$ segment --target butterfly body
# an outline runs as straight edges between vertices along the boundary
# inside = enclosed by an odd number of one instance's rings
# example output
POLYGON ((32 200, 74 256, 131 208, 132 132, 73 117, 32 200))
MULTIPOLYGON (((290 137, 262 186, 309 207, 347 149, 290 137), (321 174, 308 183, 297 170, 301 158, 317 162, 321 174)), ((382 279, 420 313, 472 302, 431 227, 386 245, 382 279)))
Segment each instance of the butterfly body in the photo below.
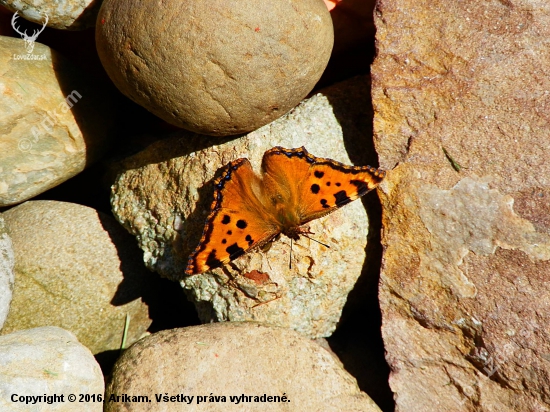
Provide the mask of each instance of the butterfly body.
POLYGON ((275 147, 265 153, 262 162, 262 173, 261 177, 254 173, 247 158, 238 159, 228 164, 219 178, 214 181, 215 189, 212 205, 200 243, 190 257, 186 271, 188 275, 197 274, 222 265, 240 256, 249 250, 263 247, 282 233, 292 239, 297 240, 301 235, 311 233, 302 226, 312 220, 319 218, 356 199, 374 188, 385 177, 385 172, 368 166, 348 166, 330 159, 319 158, 312 155, 304 148, 290 149, 275 147))

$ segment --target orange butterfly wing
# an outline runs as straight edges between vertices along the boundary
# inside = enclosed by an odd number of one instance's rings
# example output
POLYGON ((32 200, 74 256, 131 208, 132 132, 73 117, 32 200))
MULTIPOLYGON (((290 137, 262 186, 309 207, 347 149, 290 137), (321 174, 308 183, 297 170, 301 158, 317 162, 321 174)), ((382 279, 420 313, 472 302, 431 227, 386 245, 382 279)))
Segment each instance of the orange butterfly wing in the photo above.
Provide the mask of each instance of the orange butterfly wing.
POLYGON ((385 178, 385 171, 368 166, 349 166, 331 159, 320 158, 309 154, 304 147, 296 149, 286 149, 276 146, 265 153, 262 164, 265 183, 275 182, 287 209, 286 213, 296 215, 297 225, 302 225, 312 220, 319 218, 360 197, 376 187, 385 178))
POLYGON ((280 232, 276 221, 266 214, 265 209, 258 199, 261 182, 258 176, 254 173, 248 160, 244 158, 230 163, 219 178, 214 181, 215 191, 210 213, 199 245, 191 255, 185 273, 189 275, 201 273, 222 265, 242 255, 249 249, 260 246, 268 242, 280 232))
POLYGON ((270 241, 281 232, 290 237, 297 238, 301 232, 299 227, 312 220, 319 218, 356 199, 376 187, 385 176, 385 172, 368 166, 361 167, 349 166, 330 159, 319 158, 309 154, 305 148, 289 149, 274 147, 264 154, 262 162, 262 179, 253 172, 249 160, 244 158, 230 163, 225 169, 221 177, 215 180, 214 201, 199 245, 191 255, 185 272, 189 275, 201 273, 222 265, 240 256, 250 249, 261 246, 270 241))

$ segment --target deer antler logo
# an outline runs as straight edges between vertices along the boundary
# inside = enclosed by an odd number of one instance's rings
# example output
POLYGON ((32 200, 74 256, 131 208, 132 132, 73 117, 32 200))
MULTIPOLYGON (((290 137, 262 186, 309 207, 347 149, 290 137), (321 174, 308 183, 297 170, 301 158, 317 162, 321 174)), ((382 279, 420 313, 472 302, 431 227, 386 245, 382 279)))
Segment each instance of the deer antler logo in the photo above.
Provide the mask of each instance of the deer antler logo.
POLYGON ((35 29, 31 36, 27 35, 26 30, 22 32, 18 29, 16 25, 16 21, 18 17, 18 11, 13 16, 11 22, 13 29, 19 34, 20 34, 22 38, 25 42, 25 46, 27 53, 31 54, 34 48, 35 42, 38 36, 44 29, 49 20, 46 14, 45 21, 41 29, 39 30, 35 29))

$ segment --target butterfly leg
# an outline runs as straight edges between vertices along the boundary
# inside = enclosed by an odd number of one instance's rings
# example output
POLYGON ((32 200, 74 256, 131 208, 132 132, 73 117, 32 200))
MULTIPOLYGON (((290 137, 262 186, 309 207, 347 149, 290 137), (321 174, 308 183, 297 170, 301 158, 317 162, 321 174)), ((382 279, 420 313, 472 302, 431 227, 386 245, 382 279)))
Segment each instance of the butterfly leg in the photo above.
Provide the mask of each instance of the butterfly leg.
POLYGON ((270 303, 276 300, 281 298, 281 295, 277 294, 276 297, 270 300, 264 302, 260 302, 252 306, 252 309, 256 308, 256 307, 270 303))
MULTIPOLYGON (((231 261, 224 265, 223 269, 227 268, 225 267, 227 266, 231 267, 234 271, 238 273, 240 269, 239 269, 233 261, 231 261)), ((224 270, 228 276, 232 277, 229 271, 226 271, 224 270)))
POLYGON ((309 226, 302 226, 297 229, 297 234, 298 236, 303 235, 315 235, 315 233, 311 231, 309 226))
POLYGON ((271 241, 261 246, 261 251, 265 253, 269 251, 271 249, 273 242, 271 241))
POLYGON ((292 242, 293 238, 291 236, 290 241, 290 247, 289 264, 289 268, 291 271, 292 267, 292 242))
POLYGON ((310 231, 310 227, 299 227, 296 232, 297 236, 302 236, 322 245, 328 248, 330 248, 330 246, 307 235, 315 235, 315 233, 310 231))
POLYGON ((270 264, 268 256, 266 254, 265 258, 266 256, 266 260, 269 267, 272 272, 273 270, 273 269, 270 264))

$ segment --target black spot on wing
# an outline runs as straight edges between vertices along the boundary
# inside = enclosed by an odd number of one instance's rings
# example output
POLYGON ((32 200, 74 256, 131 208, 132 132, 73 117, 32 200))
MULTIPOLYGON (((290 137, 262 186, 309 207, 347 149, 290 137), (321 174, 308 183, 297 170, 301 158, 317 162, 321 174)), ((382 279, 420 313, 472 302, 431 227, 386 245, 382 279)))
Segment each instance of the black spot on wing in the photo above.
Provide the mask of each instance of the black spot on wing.
POLYGON ((234 243, 226 248, 227 253, 229 253, 230 257, 231 260, 235 259, 240 256, 244 254, 245 250, 240 247, 239 247, 237 243, 234 243))
POLYGON ((337 182, 335 185, 339 187, 341 186, 341 183, 337 182))
POLYGON ((209 254, 206 260, 206 265, 210 268, 215 268, 221 266, 221 262, 220 260, 216 258, 216 251, 214 248, 209 254))
POLYGON ((245 229, 247 226, 247 222, 244 220, 241 219, 237 221, 236 226, 241 229, 245 229))
POLYGON ((224 215, 224 216, 221 222, 223 223, 221 224, 226 224, 230 223, 231 220, 229 215, 224 215))
POLYGON ((248 243, 250 247, 254 241, 250 235, 247 235, 245 238, 245 239, 248 243))
POLYGON ((315 194, 318 194, 320 190, 320 186, 317 184, 312 184, 310 190, 311 188, 311 192, 315 194))
POLYGON ((222 239, 222 244, 226 244, 227 242, 227 240, 226 239, 222 239))
POLYGON ((228 230, 227 233, 227 235, 232 235, 232 231, 230 230, 228 230))
POLYGON ((315 177, 320 178, 322 178, 324 176, 324 172, 320 171, 315 171, 314 173, 315 177))
POLYGON ((321 199, 321 201, 320 202, 323 208, 327 208, 331 207, 327 204, 327 200, 325 199, 321 199))
POLYGON ((331 182, 329 180, 327 183, 326 181, 326 186, 331 186, 331 182))
POLYGON ((365 181, 357 180, 352 180, 349 182, 357 187, 358 196, 362 196, 368 192, 369 190, 367 183, 363 182, 365 181))
POLYGON ((339 207, 351 202, 351 200, 348 196, 345 190, 342 190, 334 194, 336 205, 339 207))

